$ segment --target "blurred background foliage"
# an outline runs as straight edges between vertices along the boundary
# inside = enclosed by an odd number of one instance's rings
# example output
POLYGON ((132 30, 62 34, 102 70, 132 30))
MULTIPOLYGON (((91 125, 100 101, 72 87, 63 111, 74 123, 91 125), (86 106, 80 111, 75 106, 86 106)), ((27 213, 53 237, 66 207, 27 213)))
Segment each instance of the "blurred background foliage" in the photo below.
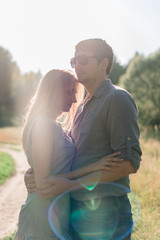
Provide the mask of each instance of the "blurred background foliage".
POLYGON ((113 83, 118 85, 124 88, 131 93, 136 102, 138 109, 138 113, 139 121, 141 128, 144 128, 150 130, 160 131, 160 49, 147 57, 145 57, 136 52, 135 56, 129 62, 127 66, 121 66, 119 62, 115 59, 110 77, 113 83))
POLYGON ((28 103, 32 96, 33 96, 38 83, 41 77, 41 73, 39 72, 35 73, 31 71, 31 72, 23 74, 21 72, 19 68, 16 63, 12 60, 12 56, 11 55, 8 51, 1 47, 0 48, 0 127, 7 126, 17 125, 21 125, 22 123, 22 117, 24 114, 28 103))

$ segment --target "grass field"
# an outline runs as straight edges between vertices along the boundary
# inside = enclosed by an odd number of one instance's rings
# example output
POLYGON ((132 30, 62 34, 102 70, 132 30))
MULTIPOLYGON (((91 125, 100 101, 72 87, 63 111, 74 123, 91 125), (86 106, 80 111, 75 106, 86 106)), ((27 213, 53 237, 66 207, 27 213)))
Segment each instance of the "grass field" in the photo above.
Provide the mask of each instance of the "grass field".
MULTIPOLYGON (((156 132, 156 137, 154 140, 154 134, 150 134, 148 139, 143 137, 141 140, 141 145, 143 154, 142 158, 141 167, 137 173, 130 176, 131 181, 131 185, 132 191, 137 198, 139 203, 140 209, 134 209, 135 215, 139 213, 139 218, 137 226, 136 226, 132 235, 132 240, 160 240, 160 141, 157 140, 159 135, 156 132)), ((6 128, 0 129, 0 142, 5 142, 20 143, 20 128, 6 128), (1 134, 1 133, 3 133, 3 138, 1 134)), ((12 239, 11 237, 7 239, 12 239)))
POLYGON ((138 224, 133 233, 132 240, 139 240, 143 239, 148 240, 160 240, 160 142, 151 138, 147 140, 141 139, 141 145, 143 153, 142 159, 141 166, 138 172, 130 177, 131 181, 131 186, 132 190, 138 197, 139 201, 141 205, 140 218, 138 224))
POLYGON ((22 127, 7 127, 3 128, 0 128, 0 143, 4 143, 19 144, 21 143, 21 137, 22 127))
POLYGON ((11 175, 14 171, 14 161, 12 157, 8 154, 4 152, 0 152, 0 185, 4 183, 7 178, 11 176, 11 175))

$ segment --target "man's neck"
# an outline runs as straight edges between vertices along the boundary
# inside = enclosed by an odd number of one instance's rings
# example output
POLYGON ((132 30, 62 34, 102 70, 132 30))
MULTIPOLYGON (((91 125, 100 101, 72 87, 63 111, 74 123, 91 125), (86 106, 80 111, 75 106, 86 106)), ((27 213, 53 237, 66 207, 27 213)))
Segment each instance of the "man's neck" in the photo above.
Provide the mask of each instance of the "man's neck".
POLYGON ((85 87, 90 97, 92 97, 96 90, 99 86, 104 80, 105 79, 102 79, 99 81, 94 82, 94 85, 93 82, 86 84, 85 83, 85 87))

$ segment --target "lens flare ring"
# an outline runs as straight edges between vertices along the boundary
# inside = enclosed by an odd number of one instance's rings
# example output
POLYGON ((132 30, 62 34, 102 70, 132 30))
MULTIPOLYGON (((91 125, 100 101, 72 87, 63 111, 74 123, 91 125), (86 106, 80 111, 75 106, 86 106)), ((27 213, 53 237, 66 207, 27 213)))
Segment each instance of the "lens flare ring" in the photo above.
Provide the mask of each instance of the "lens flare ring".
MULTIPOLYGON (((85 201, 81 201, 80 205, 76 207, 72 206, 72 213, 69 212, 69 208, 67 208, 67 203, 69 206, 69 199, 67 202, 66 200, 69 196, 70 192, 77 190, 77 188, 71 189, 65 192, 60 195, 54 200, 50 206, 48 213, 48 220, 51 228, 55 235, 61 240, 70 240, 74 239, 72 235, 73 228, 80 239, 85 240, 109 240, 113 238, 115 240, 120 240, 127 236, 132 232, 133 228, 137 226, 140 215, 141 206, 137 196, 126 187, 125 186, 113 183, 104 183, 97 186, 101 185, 105 186, 105 190, 108 189, 108 193, 106 190, 106 196, 102 198, 96 194, 92 195, 85 201), (117 205, 115 204, 113 199, 119 199, 121 193, 124 197, 127 193, 128 197, 125 201, 129 198, 132 208, 133 222, 130 222, 131 217, 129 216, 128 220, 129 224, 126 230, 124 230, 124 225, 119 230, 119 223, 123 222, 122 217, 119 213, 122 210, 125 214, 126 209, 126 205, 123 206, 119 205, 117 211, 117 205), (72 226, 72 230, 71 230, 69 226, 69 215, 72 226), (114 196, 115 192, 118 196, 114 196)), ((86 190, 91 193, 91 187, 85 187, 86 190)), ((97 184, 94 183, 93 186, 96 186, 97 184)), ((127 214, 125 217, 127 220, 127 214)), ((92 188, 94 191, 95 187, 92 188)), ((84 187, 84 183, 82 186, 84 187)))

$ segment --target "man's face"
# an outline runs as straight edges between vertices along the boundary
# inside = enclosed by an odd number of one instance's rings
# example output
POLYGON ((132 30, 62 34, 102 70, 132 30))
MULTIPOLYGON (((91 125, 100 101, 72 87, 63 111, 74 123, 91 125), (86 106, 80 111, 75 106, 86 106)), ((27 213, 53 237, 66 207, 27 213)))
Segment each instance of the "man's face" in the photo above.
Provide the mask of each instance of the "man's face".
POLYGON ((85 83, 97 81, 96 80, 99 78, 100 70, 101 72, 98 61, 97 60, 92 51, 86 50, 80 50, 75 52, 75 58, 77 58, 75 62, 75 71, 79 82, 85 85, 85 83), (81 58, 80 60, 78 59, 82 57, 82 61, 84 57, 84 61, 81 62, 81 58))

